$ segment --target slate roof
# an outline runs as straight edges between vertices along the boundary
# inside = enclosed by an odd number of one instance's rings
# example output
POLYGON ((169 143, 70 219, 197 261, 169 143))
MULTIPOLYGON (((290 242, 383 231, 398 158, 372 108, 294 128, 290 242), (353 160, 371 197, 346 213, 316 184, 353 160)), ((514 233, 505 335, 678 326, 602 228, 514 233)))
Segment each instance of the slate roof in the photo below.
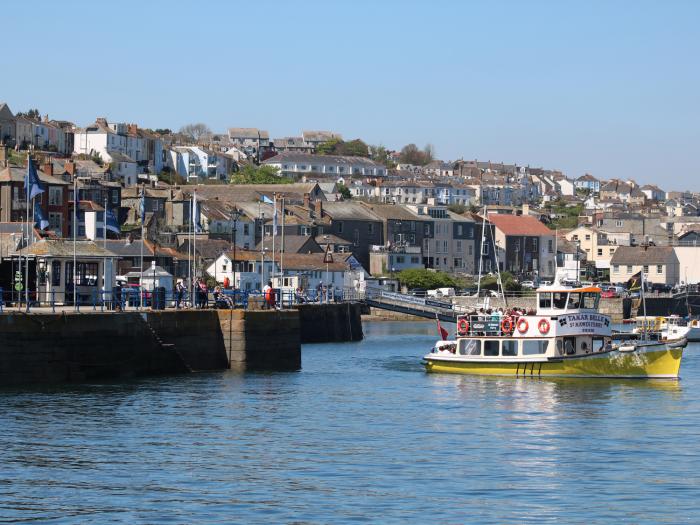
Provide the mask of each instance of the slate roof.
POLYGON ((323 207, 324 214, 329 216, 334 220, 356 220, 381 221, 381 218, 373 213, 369 209, 359 202, 345 201, 337 201, 335 202, 324 202, 323 207))
POLYGON ((288 163, 292 164, 301 163, 312 165, 357 166, 372 168, 378 168, 385 169, 384 165, 375 162, 370 159, 364 157, 329 155, 319 155, 297 152, 282 152, 275 156, 265 160, 262 164, 281 164, 288 163))
MULTIPOLYGON (((74 242, 69 239, 42 239, 18 251, 22 255, 50 256, 55 257, 73 257, 74 253, 74 242)), ((100 245, 90 240, 75 240, 75 249, 77 257, 111 258, 116 255, 112 252, 107 250, 100 245)))
MULTIPOLYGON (((27 171, 27 169, 23 167, 12 167, 3 168, 0 172, 0 182, 24 182, 27 171)), ((70 185, 70 183, 49 175, 37 168, 37 172, 40 182, 51 185, 60 185, 65 186, 70 185)))
POLYGON ((678 260, 675 254, 673 247, 667 246, 651 246, 647 247, 635 246, 619 246, 616 250, 611 260, 611 264, 630 265, 678 264, 678 260))

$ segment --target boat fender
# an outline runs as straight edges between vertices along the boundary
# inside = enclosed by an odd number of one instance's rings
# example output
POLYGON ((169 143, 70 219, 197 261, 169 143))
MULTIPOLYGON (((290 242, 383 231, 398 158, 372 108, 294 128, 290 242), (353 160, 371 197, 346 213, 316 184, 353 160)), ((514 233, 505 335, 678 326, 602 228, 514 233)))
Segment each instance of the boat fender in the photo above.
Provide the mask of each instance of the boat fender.
POLYGON ((546 335, 549 331, 550 330, 550 326, 549 322, 545 319, 541 319, 538 324, 538 328, 540 332, 542 335, 546 335))
POLYGON ((527 332, 529 328, 529 325, 526 319, 521 317, 518 321, 517 324, 517 328, 518 330, 521 334, 527 332))
POLYGON ((503 333, 511 334, 513 332, 514 326, 513 321, 509 315, 502 320, 501 325, 501 329, 503 333))
POLYGON ((469 325, 468 321, 464 318, 460 318, 457 323, 457 329, 459 334, 461 335, 465 335, 468 333, 469 329, 469 325))

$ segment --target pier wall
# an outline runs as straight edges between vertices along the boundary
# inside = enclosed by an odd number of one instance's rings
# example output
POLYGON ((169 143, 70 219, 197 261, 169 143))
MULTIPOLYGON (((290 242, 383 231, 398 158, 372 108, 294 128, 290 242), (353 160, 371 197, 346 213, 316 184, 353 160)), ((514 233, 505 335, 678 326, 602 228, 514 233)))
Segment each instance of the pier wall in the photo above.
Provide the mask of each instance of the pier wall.
POLYGON ((362 305, 358 303, 337 303, 339 304, 317 305, 309 304, 297 306, 299 314, 301 343, 309 343, 359 341, 363 339, 363 334, 361 317, 363 309, 362 305))
POLYGON ((54 383, 165 374, 188 373, 194 371, 233 369, 298 369, 301 363, 300 316, 297 311, 262 311, 252 312, 221 310, 134 312, 36 313, 6 312, 0 316, 0 386, 39 383, 54 383))

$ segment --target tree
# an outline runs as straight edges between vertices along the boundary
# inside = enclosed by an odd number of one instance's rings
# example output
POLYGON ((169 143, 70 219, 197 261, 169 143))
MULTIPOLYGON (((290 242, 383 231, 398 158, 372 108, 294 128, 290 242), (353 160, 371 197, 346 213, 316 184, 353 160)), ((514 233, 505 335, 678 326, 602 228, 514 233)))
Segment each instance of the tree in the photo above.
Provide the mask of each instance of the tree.
POLYGON ((334 155, 353 156, 368 157, 369 153, 369 148, 365 142, 358 138, 347 142, 337 138, 334 138, 320 144, 316 148, 316 153, 326 155, 334 155))
POLYGON ((338 184, 337 187, 338 192, 341 195, 343 199, 348 200, 352 199, 352 195, 348 187, 343 184, 338 184))
POLYGON ((154 133, 161 135, 168 135, 172 134, 172 130, 168 128, 158 128, 154 130, 153 129, 154 133))
POLYGON ((201 139, 211 134, 211 131, 206 124, 202 123, 196 123, 190 124, 181 127, 179 132, 184 135, 193 142, 197 142, 201 139))
POLYGON ((467 211, 467 207, 465 205, 461 204, 453 204, 449 206, 448 205, 448 210, 454 213, 459 214, 463 214, 467 211))
POLYGON ((400 163, 406 164, 421 165, 421 166, 427 164, 433 160, 434 156, 434 147, 428 143, 422 151, 414 144, 412 143, 405 146, 402 149, 400 153, 400 163))
POLYGON ((383 145, 369 145, 370 158, 376 162, 383 164, 388 168, 395 168, 396 165, 394 161, 389 158, 389 153, 383 145))
POLYGON ((275 167, 266 165, 258 166, 247 164, 240 169, 240 171, 231 177, 231 184, 288 184, 293 182, 290 178, 279 176, 279 170, 275 167))
POLYGON ((28 119, 39 120, 41 116, 39 110, 35 108, 36 109, 30 109, 26 112, 18 112, 15 117, 23 117, 28 119))
POLYGON ((454 287, 459 284, 454 278, 444 272, 436 271, 432 271, 425 269, 406 269, 398 273, 398 278, 401 283, 409 288, 418 288, 431 289, 443 287, 454 287))

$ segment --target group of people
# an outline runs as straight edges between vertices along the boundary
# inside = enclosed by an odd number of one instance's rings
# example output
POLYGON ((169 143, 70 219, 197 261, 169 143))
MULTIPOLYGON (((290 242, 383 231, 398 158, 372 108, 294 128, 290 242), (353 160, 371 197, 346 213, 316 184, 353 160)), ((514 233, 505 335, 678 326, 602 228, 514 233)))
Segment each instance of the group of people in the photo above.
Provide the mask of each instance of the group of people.
MULTIPOLYGON (((208 288, 205 281, 203 279, 197 278, 194 282, 194 296, 193 307, 200 309, 206 308, 208 301, 208 288)), ((175 288, 176 308, 180 309, 184 301, 188 288, 183 280, 178 280, 175 288)))

